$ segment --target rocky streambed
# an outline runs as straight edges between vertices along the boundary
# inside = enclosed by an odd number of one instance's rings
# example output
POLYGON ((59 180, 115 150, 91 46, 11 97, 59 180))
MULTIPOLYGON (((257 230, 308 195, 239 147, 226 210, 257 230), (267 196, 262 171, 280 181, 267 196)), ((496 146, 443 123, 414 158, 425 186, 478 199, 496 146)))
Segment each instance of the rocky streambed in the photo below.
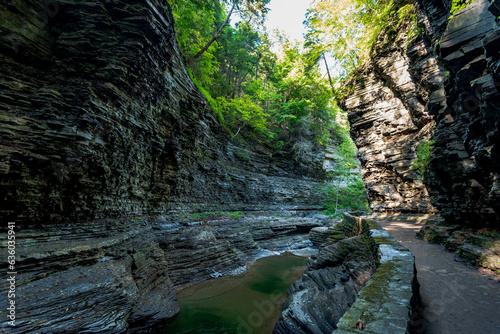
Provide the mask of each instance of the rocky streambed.
MULTIPOLYGON (((268 216, 244 218, 245 222, 252 222, 250 230, 246 229, 243 224, 236 240, 242 241, 243 230, 252 235, 256 247, 245 248, 246 258, 267 256, 250 265, 248 272, 242 275, 209 280, 182 290, 178 295, 181 308, 180 315, 162 331, 169 333, 250 333, 257 334, 282 333, 324 333, 333 331, 344 314, 354 303, 359 292, 376 269, 378 261, 378 248, 367 224, 359 224, 356 220, 350 221, 346 218, 342 223, 332 221, 321 215, 314 215, 307 217, 295 217, 273 218, 270 222, 268 216), (291 251, 303 255, 310 254, 309 260, 292 255, 278 256, 270 256, 284 251, 291 251), (322 226, 310 227, 318 221, 323 222, 322 226), (277 235, 269 239, 269 233, 277 235), (288 296, 287 301, 285 294, 286 288, 288 296), (306 234, 302 232, 306 230, 311 230, 306 234)), ((196 232, 192 230, 193 240, 214 240, 208 230, 196 232)), ((221 275, 238 273, 238 269, 230 271, 213 268, 210 276, 215 277, 221 275)), ((221 220, 206 222, 205 226, 216 225, 220 228, 221 220)), ((240 241, 234 245, 244 245, 240 241)))
POLYGON ((284 305, 284 309, 277 323, 273 333, 277 334, 294 333, 330 333, 337 328, 337 324, 342 317, 346 313, 356 300, 358 293, 376 270, 378 262, 378 247, 370 234, 369 226, 360 224, 355 220, 350 221, 347 216, 342 222, 331 228, 320 228, 313 231, 314 239, 318 240, 318 235, 323 235, 323 240, 318 253, 310 257, 307 267, 301 279, 294 283, 288 290, 289 297, 284 305))
MULTIPOLYGON (((308 260, 291 255, 266 257, 254 263, 246 274, 206 281, 183 290, 179 294, 181 309, 180 315, 163 330, 167 333, 232 333, 273 334, 328 333, 355 333, 361 327, 376 333, 406 333, 410 331, 419 315, 415 313, 419 301, 414 259, 410 252, 392 239, 387 232, 372 220, 345 214, 344 221, 312 228, 306 237, 315 246, 319 246, 319 250, 311 255, 308 260), (284 293, 289 285, 286 299, 284 293), (302 266, 307 265, 301 273, 302 266)), ((283 238, 282 242, 292 248, 289 239, 283 238)), ((271 253, 260 251, 261 256, 271 253)))
MULTIPOLYGON (((167 217, 143 218, 103 221, 98 224, 82 224, 41 230, 33 229, 22 229, 16 233, 17 246, 16 250, 17 260, 16 310, 18 315, 15 328, 9 328, 12 333, 41 332, 60 333, 86 331, 96 333, 112 333, 137 332, 154 327, 174 317, 179 311, 175 293, 178 286, 211 279, 217 276, 229 275, 244 271, 246 263, 261 256, 291 250, 304 252, 312 245, 307 236, 312 228, 333 224, 326 216, 300 212, 260 213, 250 213, 172 214, 167 217)), ((2 291, 6 291, 6 283, 1 282, 2 291)), ((2 327, 8 327, 6 320, 2 327)))
MULTIPOLYGON (((80 332, 107 333, 132 333, 158 330, 180 312, 176 292, 181 287, 206 281, 215 282, 214 278, 238 274, 247 271, 247 264, 261 257, 289 252, 302 255, 314 254, 314 247, 320 245, 319 252, 311 257, 301 278, 290 286, 288 299, 274 329, 274 333, 318 333, 334 329, 356 303, 356 297, 375 270, 378 257, 377 250, 366 224, 359 221, 339 223, 323 215, 305 212, 254 213, 238 213, 182 214, 152 219, 137 219, 119 224, 114 221, 96 225, 81 225, 77 231, 70 226, 40 231, 23 230, 16 234, 18 243, 16 268, 21 274, 17 276, 16 307, 18 317, 15 328, 10 328, 12 333, 57 333, 80 332)), ((268 289, 275 280, 270 279, 253 287, 258 291, 268 289)), ((375 288, 385 299, 388 287, 375 288)), ((276 311, 282 300, 275 299, 273 306, 276 311)), ((388 276, 400 277, 402 273, 398 270, 388 276)), ((275 320, 265 323, 265 328, 271 328, 275 320)), ((413 278, 413 270, 403 275, 413 278)), ((404 265, 412 270, 412 262, 404 265)), ((380 282, 388 281, 385 275, 380 282)), ((287 286, 294 280, 288 279, 287 286)))
POLYGON ((307 256, 311 254, 313 244, 309 239, 310 230, 317 227, 331 226, 335 221, 324 215, 286 211, 288 212, 264 213, 265 212, 248 214, 239 218, 231 218, 230 214, 219 213, 209 214, 200 218, 195 215, 183 221, 174 218, 160 223, 155 227, 155 233, 160 247, 168 253, 169 276, 173 282, 177 286, 221 276, 237 274, 245 270, 246 263, 265 256, 278 255, 286 251, 307 256))

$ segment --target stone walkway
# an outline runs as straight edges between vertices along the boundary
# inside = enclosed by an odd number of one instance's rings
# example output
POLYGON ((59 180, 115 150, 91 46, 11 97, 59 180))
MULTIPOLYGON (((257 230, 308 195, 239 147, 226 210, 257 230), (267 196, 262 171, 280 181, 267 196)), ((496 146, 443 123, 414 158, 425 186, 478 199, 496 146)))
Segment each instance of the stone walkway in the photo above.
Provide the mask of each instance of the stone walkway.
POLYGON ((434 334, 500 334, 500 283, 482 274, 477 270, 454 260, 455 254, 444 250, 441 245, 431 244, 418 239, 415 234, 423 226, 417 222, 399 221, 387 221, 376 219, 395 239, 412 252, 416 259, 417 272, 423 307, 424 320, 420 320, 416 327, 417 333, 434 334))

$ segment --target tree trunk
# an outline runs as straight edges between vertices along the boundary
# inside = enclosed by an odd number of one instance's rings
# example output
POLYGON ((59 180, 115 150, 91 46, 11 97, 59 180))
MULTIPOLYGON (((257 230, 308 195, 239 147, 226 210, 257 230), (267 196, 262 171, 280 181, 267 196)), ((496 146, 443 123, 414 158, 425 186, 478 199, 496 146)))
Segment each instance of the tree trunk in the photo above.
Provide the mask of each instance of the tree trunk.
POLYGON ((191 58, 187 60, 187 64, 189 65, 202 55, 213 43, 220 35, 225 27, 227 25, 236 5, 236 2, 234 2, 230 11, 225 20, 219 29, 209 42, 194 56, 191 58))
POLYGON ((326 69, 328 76, 332 91, 333 94, 335 94, 334 88, 331 76, 325 54, 323 54, 323 57, 326 69))

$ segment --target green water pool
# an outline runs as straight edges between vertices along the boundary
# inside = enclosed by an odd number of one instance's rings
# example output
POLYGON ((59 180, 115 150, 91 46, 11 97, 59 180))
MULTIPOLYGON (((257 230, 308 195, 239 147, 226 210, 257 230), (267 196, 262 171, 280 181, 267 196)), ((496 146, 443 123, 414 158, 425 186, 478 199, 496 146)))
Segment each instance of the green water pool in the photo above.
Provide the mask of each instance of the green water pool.
POLYGON ((286 254, 279 256, 273 256, 260 259, 250 266, 245 274, 211 280, 186 288, 178 293, 178 298, 181 310, 178 316, 164 328, 162 333, 171 334, 271 334, 281 311, 281 306, 286 297, 286 291, 293 282, 300 279, 302 271, 305 267, 308 258, 286 254))

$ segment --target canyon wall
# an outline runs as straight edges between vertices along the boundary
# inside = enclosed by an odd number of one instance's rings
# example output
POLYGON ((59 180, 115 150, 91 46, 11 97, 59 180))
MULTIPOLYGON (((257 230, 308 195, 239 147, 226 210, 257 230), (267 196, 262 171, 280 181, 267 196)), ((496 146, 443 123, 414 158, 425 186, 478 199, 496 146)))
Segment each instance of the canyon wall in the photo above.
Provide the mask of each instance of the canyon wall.
MULTIPOLYGON (((66 333, 71 332, 120 333, 152 327, 173 317, 179 311, 174 287, 195 280, 209 279, 215 272, 230 273, 265 247, 276 249, 303 241, 310 229, 324 224, 313 217, 286 221, 285 216, 321 208, 321 188, 325 179, 325 151, 318 147, 307 161, 291 153, 277 152, 258 144, 239 144, 227 137, 184 69, 174 35, 173 19, 166 0, 76 2, 71 0, 49 1, 17 0, 0 3, 0 141, 1 233, 6 233, 8 220, 16 223, 16 326, 11 333, 34 332, 66 333), (259 210, 281 211, 292 210, 281 218, 259 216, 259 210), (224 211, 213 219, 202 219, 194 214, 202 211, 224 211), (257 213, 259 218, 243 220, 227 212, 257 213)), ((6 241, 2 239, 1 268, 7 267, 6 241)), ((8 291, 5 280, 0 285, 2 291, 8 291)), ((7 317, 0 324, 8 328, 7 317)))
POLYGON ((212 209, 229 210, 256 210, 265 208, 302 209, 317 207, 320 202, 315 186, 323 181, 324 152, 318 148, 312 160, 302 161, 292 155, 274 152, 262 146, 252 145, 251 149, 232 144, 224 134, 207 105, 206 101, 189 78, 181 62, 174 35, 173 20, 165 1, 142 1, 132 4, 110 1, 81 3, 72 1, 39 2, 18 0, 1 6, 0 56, 3 62, 0 71, 1 138, 0 159, 0 184, 3 189, 1 215, 22 225, 43 225, 142 215, 161 215, 174 210, 212 209))
POLYGON ((500 63, 499 46, 498 4, 482 0, 475 1, 450 18, 450 2, 420 0, 416 3, 418 27, 421 31, 415 40, 408 40, 409 33, 417 27, 409 20, 395 29, 392 27, 379 36, 370 62, 358 71, 350 82, 351 92, 341 106, 350 113, 351 133, 359 149, 359 157, 362 163, 362 172, 372 209, 381 212, 438 212, 450 223, 457 223, 467 226, 479 226, 500 227, 499 177, 500 173, 499 136, 500 121, 499 68, 500 63), (412 166, 417 157, 418 142, 434 143, 429 165, 423 178, 412 166))

